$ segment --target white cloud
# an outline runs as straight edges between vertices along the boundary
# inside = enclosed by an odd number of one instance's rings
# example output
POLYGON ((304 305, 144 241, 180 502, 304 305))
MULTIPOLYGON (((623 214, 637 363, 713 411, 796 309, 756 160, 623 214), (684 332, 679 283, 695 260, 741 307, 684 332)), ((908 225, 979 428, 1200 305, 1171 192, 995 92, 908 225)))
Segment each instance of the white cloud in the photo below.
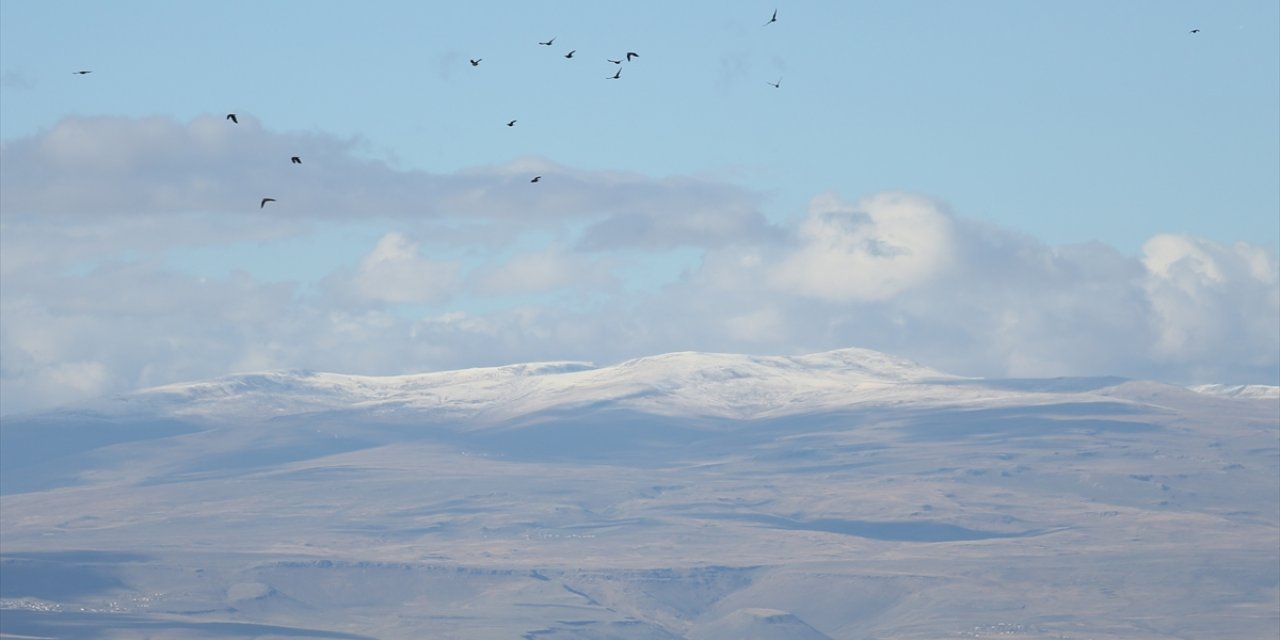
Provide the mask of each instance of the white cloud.
POLYGON ((1153 312, 1150 321, 1156 337, 1153 356, 1162 361, 1195 363, 1207 373, 1223 366, 1213 361, 1247 362, 1263 368, 1275 363, 1275 352, 1280 349, 1280 290, 1276 257, 1259 247, 1241 243, 1227 245, 1188 236, 1159 235, 1145 243, 1143 263, 1148 272, 1143 284, 1153 312))
MULTIPOLYGON (((1123 375, 1189 382, 1274 382, 1280 362, 1280 298, 1276 256, 1251 245, 1228 246, 1193 238, 1153 238, 1145 262, 1099 245, 1048 247, 1030 239, 953 217, 949 267, 917 279, 894 295, 874 299, 832 300, 803 291, 778 290, 765 275, 809 247, 800 241, 789 248, 732 246, 709 250, 701 268, 659 291, 641 295, 616 292, 585 310, 564 309, 555 304, 527 305, 482 312, 453 309, 418 318, 395 311, 399 299, 409 304, 446 294, 430 263, 405 234, 389 233, 355 265, 334 272, 347 296, 329 289, 309 296, 293 285, 260 283, 243 274, 211 280, 168 271, 153 263, 125 263, 84 273, 25 271, 5 276, 0 304, 0 346, 5 413, 148 385, 250 370, 293 367, 371 374, 388 374, 551 359, 590 360, 605 363, 645 354, 688 349, 766 353, 795 353, 858 345, 905 355, 945 370, 976 375, 1123 375)), ((552 248, 497 262, 452 282, 454 297, 471 289, 497 294, 551 287, 609 287, 571 276, 563 269, 587 258, 552 248), (550 263, 541 274, 521 280, 519 264, 550 263)))
POLYGON ((777 266, 772 282, 776 287, 831 301, 863 301, 889 298, 926 281, 948 265, 951 259, 953 241, 950 216, 935 203, 921 197, 902 193, 885 193, 866 199, 850 207, 830 194, 813 199, 808 216, 801 222, 797 231, 798 248, 777 266))
POLYGON ((324 284, 329 291, 343 298, 378 303, 439 303, 449 298, 458 286, 460 265, 455 262, 428 260, 420 254, 418 244, 411 242, 403 233, 391 232, 382 237, 372 251, 363 258, 355 270, 341 270, 328 277, 324 284))
POLYGON ((1056 246, 952 214, 934 200, 906 193, 880 193, 849 203, 829 194, 815 198, 805 216, 788 225, 768 225, 755 208, 756 195, 714 180, 581 171, 531 157, 443 176, 397 169, 358 157, 356 141, 265 131, 247 113, 237 128, 213 116, 188 123, 110 118, 67 120, 43 134, 4 143, 0 156, 6 175, 0 186, 0 390, 5 414, 95 395, 249 369, 294 368, 387 374, 546 359, 611 360, 685 349, 793 354, 852 345, 884 350, 964 375, 1123 375, 1186 382, 1276 382, 1280 364, 1280 260, 1267 248, 1181 236, 1155 235, 1137 258, 1098 244, 1056 246), (188 247, 216 248, 299 235, 334 218, 392 227, 361 258, 327 262, 321 283, 267 283, 247 272, 206 278, 173 270, 165 257, 188 247), (621 274, 674 272, 665 261, 679 246, 701 252, 701 263, 661 286, 632 290, 621 274), (260 210, 256 200, 269 186, 279 202, 260 210), (305 172, 287 162, 289 155, 303 155, 305 172), (545 177, 535 186, 527 181, 530 170, 545 177))
POLYGON ((240 114, 240 124, 230 124, 220 115, 199 117, 186 124, 165 118, 67 118, 39 134, 5 141, 0 147, 0 165, 5 166, 5 180, 0 193, 0 209, 10 216, 65 216, 71 219, 189 214, 234 215, 243 227, 265 220, 366 220, 371 219, 496 221, 516 230, 557 229, 570 222, 590 227, 581 240, 585 248, 703 246, 754 238, 773 232, 756 206, 758 196, 729 184, 687 177, 655 178, 622 172, 574 170, 537 157, 518 158, 504 165, 468 168, 449 175, 399 169, 361 155, 365 149, 358 139, 343 140, 319 134, 281 133, 266 129, 250 114, 240 114), (264 208, 258 206, 263 196, 277 199, 264 208), (294 155, 302 157, 301 166, 289 162, 294 155), (538 184, 529 183, 533 175, 544 176, 538 184))
POLYGON ((729 336, 735 340, 747 343, 762 343, 767 344, 775 341, 786 334, 785 326, 781 315, 777 309, 771 308, 766 308, 735 315, 726 319, 725 326, 729 336))
POLYGON ((541 293, 561 289, 572 289, 585 291, 617 289, 618 281, 610 272, 609 261, 591 258, 585 255, 568 253, 555 246, 543 250, 517 254, 504 263, 481 268, 471 276, 471 285, 476 292, 482 295, 495 295, 541 293))

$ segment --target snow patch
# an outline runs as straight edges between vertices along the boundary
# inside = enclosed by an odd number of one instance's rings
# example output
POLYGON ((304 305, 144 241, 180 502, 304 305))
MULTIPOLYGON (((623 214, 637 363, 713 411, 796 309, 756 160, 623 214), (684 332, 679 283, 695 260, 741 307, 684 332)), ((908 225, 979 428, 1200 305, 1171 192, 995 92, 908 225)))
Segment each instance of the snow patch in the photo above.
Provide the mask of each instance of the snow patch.
POLYGON ((1205 384, 1188 387, 1193 391, 1204 394, 1225 397, 1249 399, 1280 400, 1280 386, 1249 384, 1239 385, 1205 384))

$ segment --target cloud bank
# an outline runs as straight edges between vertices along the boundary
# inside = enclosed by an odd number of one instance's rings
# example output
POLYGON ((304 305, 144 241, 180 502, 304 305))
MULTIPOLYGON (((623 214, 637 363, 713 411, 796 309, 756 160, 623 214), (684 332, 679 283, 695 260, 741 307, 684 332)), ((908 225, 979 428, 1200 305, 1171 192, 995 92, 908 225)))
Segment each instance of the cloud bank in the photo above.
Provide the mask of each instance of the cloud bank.
POLYGON ((993 376, 1121 375, 1186 383, 1245 382, 1276 384, 1280 373, 1280 259, 1266 247, 1155 233, 1136 257, 1099 244, 1055 246, 954 213, 933 198, 886 191, 851 200, 822 193, 788 223, 770 223, 760 211, 760 195, 717 181, 571 169, 535 157, 443 175, 401 169, 363 157, 358 141, 268 131, 247 115, 236 128, 213 116, 183 123, 162 119, 91 118, 68 120, 37 136, 5 142, 0 153, 0 410, 8 414, 151 385, 249 370, 302 368, 371 374, 390 374, 547 359, 580 359, 604 362, 678 349, 791 354, 857 345, 903 355, 954 373, 993 376), (271 282, 252 260, 217 278, 177 269, 168 257, 193 247, 218 248, 251 241, 269 249, 280 238, 302 238, 329 223, 356 221, 383 229, 358 259, 330 261, 312 282, 271 282), (680 269, 671 269, 674 254, 694 257, 680 269), (279 200, 260 211, 257 200, 266 194, 279 200), (668 274, 655 283, 635 274, 668 274))

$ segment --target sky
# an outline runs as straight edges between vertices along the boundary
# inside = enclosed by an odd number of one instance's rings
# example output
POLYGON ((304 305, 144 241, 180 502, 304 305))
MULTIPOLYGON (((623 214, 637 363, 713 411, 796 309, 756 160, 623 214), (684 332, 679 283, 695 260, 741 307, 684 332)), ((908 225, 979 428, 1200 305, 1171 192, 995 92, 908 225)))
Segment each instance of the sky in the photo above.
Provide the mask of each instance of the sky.
POLYGON ((1180 383, 1280 383, 1280 7, 1273 1, 679 2, 58 2, 7 0, 0 4, 0 414, 26 412, 159 384, 265 369, 303 369, 381 375, 547 360, 615 361, 682 349, 783 355, 859 346, 894 353, 952 373, 985 376, 1119 375, 1180 383))

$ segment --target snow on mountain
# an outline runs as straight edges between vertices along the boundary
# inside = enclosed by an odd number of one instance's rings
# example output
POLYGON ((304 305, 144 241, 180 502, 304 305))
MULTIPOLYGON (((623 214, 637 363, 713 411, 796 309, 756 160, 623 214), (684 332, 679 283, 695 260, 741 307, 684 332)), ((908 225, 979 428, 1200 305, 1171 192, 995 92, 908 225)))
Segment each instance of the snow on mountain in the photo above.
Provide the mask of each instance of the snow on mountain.
MULTIPOLYGON (((633 359, 604 368, 583 362, 546 362, 396 376, 365 376, 303 371, 279 371, 235 375, 208 381, 166 385, 123 396, 106 405, 118 410, 154 411, 185 417, 264 417, 332 410, 365 410, 377 413, 409 411, 444 419, 497 421, 543 412, 602 406, 656 415, 741 419, 760 419, 871 405, 961 405, 980 401, 999 404, 1016 396, 1019 402, 1035 401, 1036 391, 943 373, 902 358, 870 350, 852 348, 799 356, 761 356, 692 352, 679 352, 633 359)), ((1047 403, 1055 394, 1043 394, 1047 403)))
POLYGON ((1189 387, 1190 389, 1202 394, 1237 398, 1271 400, 1280 400, 1280 386, 1264 385, 1238 385, 1206 384, 1189 387))

